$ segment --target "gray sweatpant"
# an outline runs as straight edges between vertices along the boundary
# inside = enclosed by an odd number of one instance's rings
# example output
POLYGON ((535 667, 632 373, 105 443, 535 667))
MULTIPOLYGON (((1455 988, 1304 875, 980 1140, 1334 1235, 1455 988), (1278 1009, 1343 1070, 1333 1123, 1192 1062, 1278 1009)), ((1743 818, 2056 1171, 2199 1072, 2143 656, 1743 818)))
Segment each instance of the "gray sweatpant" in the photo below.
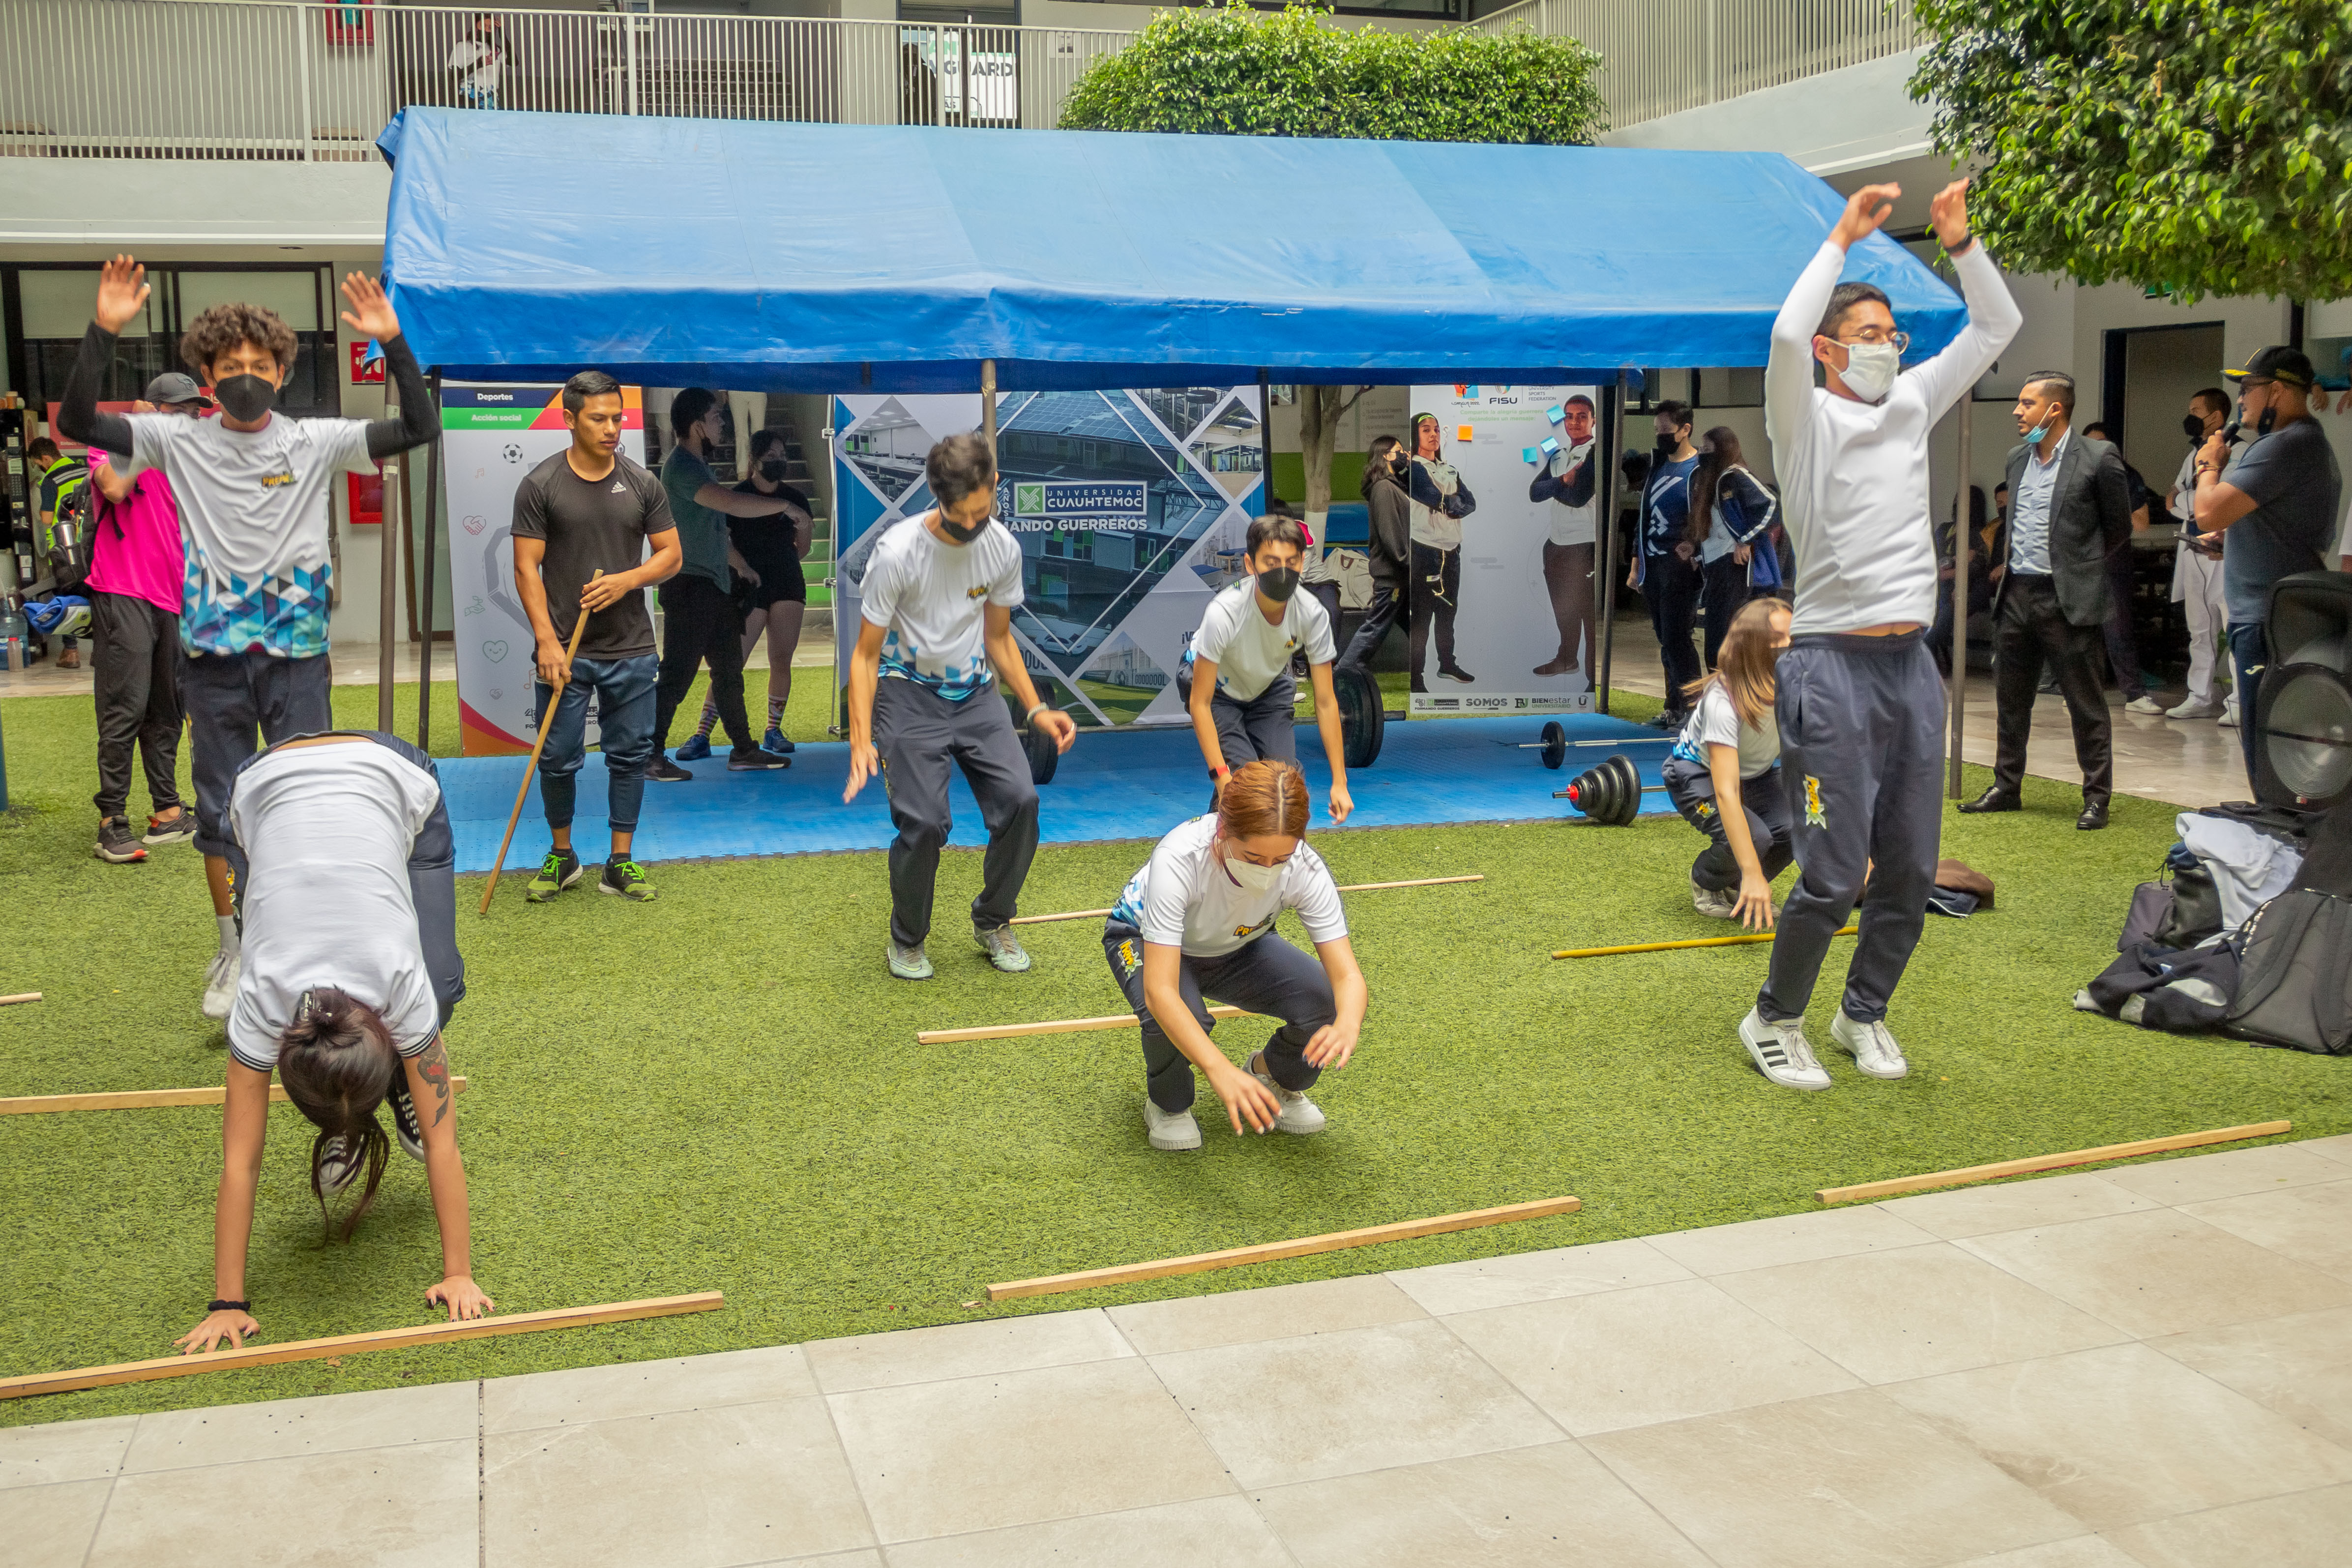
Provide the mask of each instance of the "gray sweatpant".
POLYGON ((1017 899, 1038 845, 1038 798, 1027 759, 1004 701, 992 689, 955 702, 910 679, 887 678, 877 681, 871 728, 897 834, 889 851, 893 941, 908 948, 922 942, 929 933, 939 856, 951 828, 949 791, 950 760, 960 766, 979 804, 989 833, 982 890, 970 908, 975 927, 992 930, 1006 925, 1017 911, 1017 899))
POLYGON ((1803 1015, 1832 938, 1862 897, 1859 935, 1842 1004, 1846 1016, 1868 1023, 1881 1020, 1921 932, 1940 845, 1945 691, 1923 632, 1881 637, 1810 634, 1795 637, 1778 660, 1776 707, 1799 879, 1783 908, 1758 1011, 1769 1021, 1803 1015))

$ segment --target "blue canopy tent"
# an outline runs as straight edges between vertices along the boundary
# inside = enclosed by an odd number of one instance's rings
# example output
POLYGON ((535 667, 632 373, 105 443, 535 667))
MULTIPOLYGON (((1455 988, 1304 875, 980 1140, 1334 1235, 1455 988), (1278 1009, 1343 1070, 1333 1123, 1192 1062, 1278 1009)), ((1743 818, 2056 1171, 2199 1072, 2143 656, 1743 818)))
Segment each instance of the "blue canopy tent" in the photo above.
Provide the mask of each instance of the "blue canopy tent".
MULTIPOLYGON (((1834 191, 1779 153, 786 123, 408 109, 378 139, 394 169, 385 257, 392 294, 419 361, 457 378, 560 379, 583 364, 622 367, 648 384, 773 391, 974 392, 986 360, 1004 387, 1045 390, 1225 384, 1270 369, 1281 382, 1382 384, 1614 380, 1618 368, 1761 365, 1780 300, 1843 205, 1834 191)), ((1846 275, 1880 285, 1922 354, 1948 342, 1964 317, 1958 296, 1894 241, 1876 236, 1855 249, 1846 275)))
MULTIPOLYGON (((1843 206, 1836 193, 1780 153, 814 124, 409 108, 378 139, 394 169, 384 261, 391 295, 419 361, 455 379, 555 381, 591 364, 648 384, 819 393, 1145 388, 1245 383, 1384 384, 1618 382, 1624 368, 1761 365, 1782 298, 1843 206)), ((1845 275, 1881 286, 1921 355, 1948 342, 1965 318, 1958 297, 1895 242, 1877 235, 1854 248, 1845 275)))

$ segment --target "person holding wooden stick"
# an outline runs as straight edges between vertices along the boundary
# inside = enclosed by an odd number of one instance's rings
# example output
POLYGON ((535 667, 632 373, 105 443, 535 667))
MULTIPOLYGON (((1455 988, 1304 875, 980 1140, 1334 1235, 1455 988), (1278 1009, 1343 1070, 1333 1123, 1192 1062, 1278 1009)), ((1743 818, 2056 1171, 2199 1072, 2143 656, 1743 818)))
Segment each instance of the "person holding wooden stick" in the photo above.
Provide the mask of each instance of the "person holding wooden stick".
POLYGON ((1150 1146, 1168 1152, 1197 1149, 1202 1137, 1192 1110, 1198 1068, 1223 1105, 1234 1130, 1312 1134, 1325 1126, 1325 1115, 1305 1094, 1324 1069, 1345 1066, 1357 1045, 1369 993, 1351 950, 1338 890, 1323 860, 1302 841, 1311 808, 1304 774, 1294 761, 1249 762, 1224 783, 1216 813, 1182 824, 1161 839, 1146 866, 1129 881, 1105 927, 1104 946, 1113 976, 1140 1022, 1147 1080, 1144 1119, 1150 1146), (1283 1020, 1281 1026, 1239 1070, 1209 1037, 1213 1026, 1204 997, 1283 1020), (1317 951, 1312 960, 1273 931, 1285 909, 1297 910, 1317 951))
POLYGON ((455 933, 454 847, 446 805, 431 757, 391 734, 370 731, 301 736, 262 751, 237 769, 225 816, 243 922, 245 960, 229 1018, 221 1178, 215 1221, 215 1296, 198 1327, 174 1342, 193 1353, 259 1333, 244 1286, 274 1069, 291 1100, 318 1130, 310 1149, 310 1187, 321 1207, 364 1173, 364 1185, 340 1228, 346 1240, 373 1202, 391 1149, 375 1112, 388 1100, 401 1147, 425 1165, 442 1244, 442 1277, 425 1292, 454 1320, 478 1318, 495 1308, 471 1277, 467 1183, 456 1140, 455 1099, 442 1032, 466 985, 455 933))
POLYGON ((610 845, 597 890, 640 902, 656 896, 631 852, 654 745, 659 663, 643 588, 667 581, 679 571, 683 552, 661 481, 619 450, 625 417, 621 385, 604 372, 587 370, 569 378, 560 398, 572 445, 532 469, 516 489, 512 539, 516 590, 533 627, 539 713, 554 704, 538 773, 552 846, 524 895, 533 904, 552 900, 585 875, 572 841, 577 775, 584 763, 587 703, 592 693, 598 699, 600 742, 606 766, 610 845), (584 612, 589 618, 576 655, 566 653, 584 612))

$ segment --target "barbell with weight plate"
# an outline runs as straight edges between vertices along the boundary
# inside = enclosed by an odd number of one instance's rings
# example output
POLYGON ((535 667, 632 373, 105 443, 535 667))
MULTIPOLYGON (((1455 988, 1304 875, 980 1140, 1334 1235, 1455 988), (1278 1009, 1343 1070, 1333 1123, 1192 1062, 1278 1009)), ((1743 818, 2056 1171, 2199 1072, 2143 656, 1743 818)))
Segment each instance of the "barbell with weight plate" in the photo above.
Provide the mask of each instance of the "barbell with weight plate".
POLYGON ((1517 749, 1532 749, 1543 752, 1542 762, 1547 768, 1556 770, 1563 767, 1568 749, 1643 743, 1671 743, 1680 737, 1674 735, 1634 737, 1620 736, 1576 741, 1568 741, 1563 726, 1557 721, 1547 721, 1541 731, 1542 738, 1539 742, 1519 743, 1517 749))

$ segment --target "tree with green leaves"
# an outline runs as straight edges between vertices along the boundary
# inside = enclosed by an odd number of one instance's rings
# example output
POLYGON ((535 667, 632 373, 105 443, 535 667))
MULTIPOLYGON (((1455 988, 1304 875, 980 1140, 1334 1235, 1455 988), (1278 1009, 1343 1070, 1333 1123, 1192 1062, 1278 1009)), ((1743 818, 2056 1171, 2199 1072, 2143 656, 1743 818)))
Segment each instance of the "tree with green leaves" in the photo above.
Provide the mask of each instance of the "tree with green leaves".
MULTIPOLYGON (((1230 0, 1225 5, 1161 11, 1131 44, 1097 62, 1073 87, 1059 120, 1061 129, 1536 144, 1590 144, 1609 124, 1596 78, 1601 58, 1582 41, 1516 28, 1490 33, 1460 26, 1420 34, 1333 26, 1328 9, 1298 4, 1274 14, 1230 0)), ((1348 388, 1299 387, 1307 511, 1318 517, 1327 510, 1338 419, 1348 400, 1348 388)))
POLYGON ((1979 167, 1969 197, 1975 227, 2008 268, 2064 272, 2084 285, 2122 279, 2191 300, 2216 293, 2331 299, 2352 294, 2352 2, 2330 0, 1914 0, 1916 16, 1933 38, 1910 85, 1911 96, 1937 105, 1933 134, 1937 150, 1979 167))

